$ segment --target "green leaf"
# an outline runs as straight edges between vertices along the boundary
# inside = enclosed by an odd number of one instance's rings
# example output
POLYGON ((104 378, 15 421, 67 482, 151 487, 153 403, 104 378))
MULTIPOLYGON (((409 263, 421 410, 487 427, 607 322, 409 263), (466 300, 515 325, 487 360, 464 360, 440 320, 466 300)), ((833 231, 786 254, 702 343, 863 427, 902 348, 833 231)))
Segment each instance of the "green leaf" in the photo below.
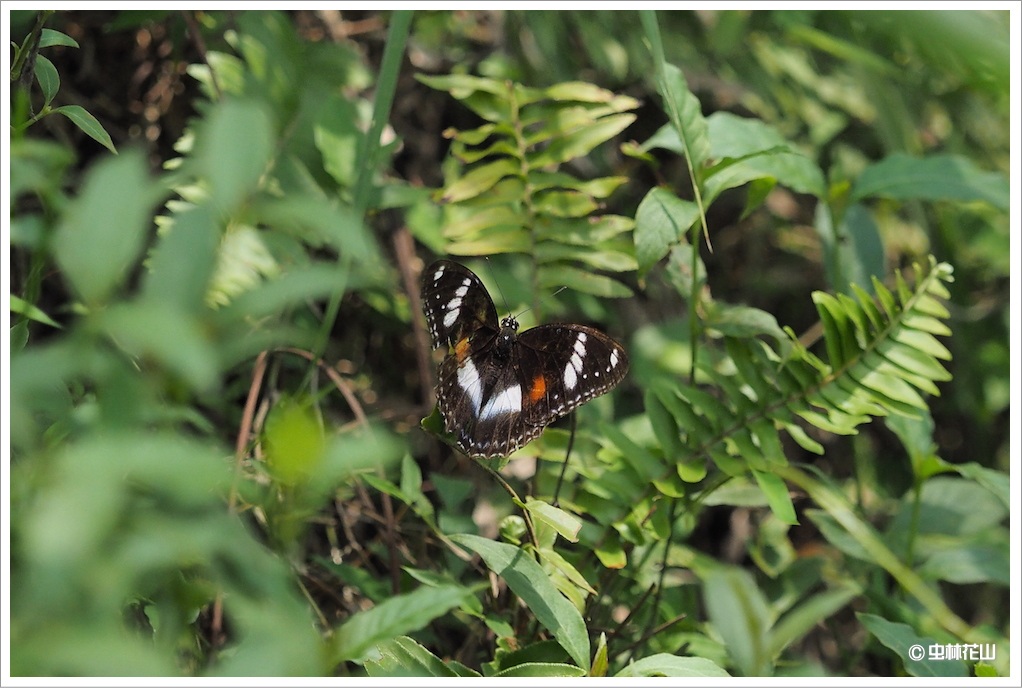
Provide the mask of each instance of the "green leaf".
POLYGON ((771 473, 753 470, 754 477, 766 496, 771 509, 775 516, 784 523, 791 525, 799 525, 787 486, 781 478, 771 473))
POLYGON ((111 339, 132 356, 149 359, 163 366, 166 370, 181 376, 193 389, 204 392, 211 392, 219 383, 217 354, 207 336, 207 331, 196 317, 184 313, 172 305, 153 301, 140 301, 132 303, 119 303, 98 314, 98 322, 111 339))
POLYGON ((479 677, 478 673, 456 662, 444 662, 410 637, 400 636, 377 646, 383 657, 378 661, 371 660, 364 662, 367 673, 373 677, 430 677, 451 678, 459 676, 468 676, 479 677), (396 663, 394 667, 391 662, 396 663))
POLYGON ((725 670, 710 660, 702 657, 681 657, 669 654, 659 653, 641 659, 627 666, 616 674, 617 678, 658 676, 688 678, 720 678, 731 676, 725 670))
POLYGON ((664 64, 663 83, 658 83, 658 89, 665 100, 673 97, 674 107, 668 104, 666 108, 667 112, 677 111, 679 121, 671 123, 676 127, 680 126, 678 133, 685 144, 685 154, 689 157, 693 169, 699 171, 710 155, 710 147, 707 123, 703 116, 700 102, 689 89, 687 83, 681 70, 672 64, 664 64))
POLYGON ((644 274, 670 251, 673 246, 686 243, 686 234, 690 228, 699 218, 698 207, 695 203, 684 201, 665 189, 653 188, 645 197, 636 211, 635 245, 640 277, 644 274))
POLYGON ((43 28, 40 36, 39 49, 54 46, 64 46, 76 48, 80 47, 78 43, 71 37, 61 32, 51 29, 43 28))
POLYGON ((548 165, 563 163, 588 154, 597 146, 617 135, 635 121, 636 116, 629 113, 623 113, 601 118, 595 123, 573 131, 564 136, 553 139, 549 145, 529 161, 530 167, 544 167, 548 165))
POLYGON ((579 519, 565 511, 546 502, 529 497, 524 506, 538 519, 548 524, 559 534, 570 542, 578 542, 578 532, 581 527, 582 523, 579 519))
POLYGON ((577 666, 555 663, 521 663, 495 674, 493 678, 528 677, 578 677, 587 675, 587 671, 577 666))
POLYGON ((366 611, 357 613, 337 629, 331 641, 332 649, 331 661, 336 664, 345 661, 364 662, 369 656, 370 651, 378 644, 392 639, 396 636, 423 628, 431 621, 460 605, 463 599, 472 593, 462 586, 447 585, 434 587, 421 587, 412 593, 396 596, 366 611))
POLYGON ((248 195, 256 190, 257 184, 265 173, 273 151, 273 131, 271 116, 258 103, 235 100, 230 100, 217 105, 205 121, 197 143, 197 154, 203 176, 212 188, 214 199, 224 211, 229 212, 248 195))
POLYGON ((588 215, 600 206, 588 195, 580 192, 567 190, 537 192, 534 196, 534 208, 536 212, 557 217, 583 217, 588 215))
POLYGON ((520 165, 516 160, 509 158, 501 158, 501 159, 473 168, 444 189, 439 198, 440 202, 447 203, 453 203, 475 197, 490 189, 499 181, 505 177, 518 174, 520 170, 520 165))
POLYGON ((61 325, 53 320, 43 311, 37 307, 12 294, 11 293, 9 306, 11 313, 17 313, 25 316, 30 319, 59 329, 64 329, 61 325))
MULTIPOLYGON (((212 209, 207 206, 200 206, 176 216, 173 227, 159 238, 149 262, 149 270, 144 279, 143 292, 146 298, 177 306, 186 312, 196 312, 203 308, 221 240, 221 234, 215 221, 212 209)), ((240 294, 244 289, 235 288, 229 296, 240 294)), ((249 288, 257 286, 258 280, 246 284, 249 288)), ((224 304, 230 300, 225 297, 219 302, 224 304)))
POLYGON ((56 68, 50 60, 41 55, 37 55, 35 69, 35 77, 39 84, 44 96, 44 107, 49 106, 59 89, 60 83, 59 75, 56 68))
POLYGON ((763 179, 774 179, 778 183, 800 193, 812 194, 822 199, 826 194, 826 185, 823 174, 817 164, 803 154, 782 151, 755 155, 728 165, 707 175, 705 183, 705 202, 712 202, 724 190, 737 187, 754 180, 763 179))
POLYGON ((774 657, 778 657, 790 644, 802 638, 815 627, 843 608, 863 592, 859 584, 847 583, 836 588, 812 595, 782 617, 773 627, 770 634, 771 649, 774 657))
POLYGON ((902 153, 895 153, 867 168, 855 182, 850 199, 856 201, 876 196, 901 200, 919 199, 923 200, 986 201, 996 208, 1005 212, 1010 208, 1008 179, 999 172, 983 172, 969 159, 954 155, 938 155, 921 158, 912 157, 902 153))
POLYGON ((104 301, 123 280, 138 258, 151 225, 150 213, 163 191, 156 188, 148 179, 148 167, 140 152, 133 151, 120 157, 103 159, 89 171, 79 197, 72 203, 54 238, 54 251, 56 259, 67 278, 83 300, 90 304, 104 301))
POLYGON ((1009 552, 1007 547, 1000 547, 990 544, 972 544, 934 552, 918 570, 919 575, 928 579, 942 580, 958 584, 967 584, 989 582, 1004 586, 1010 585, 1010 569, 1009 552))
POLYGON ((68 105, 55 108, 51 111, 63 115, 73 122, 79 129, 115 154, 117 151, 109 135, 97 120, 81 106, 75 105, 68 105))
POLYGON ((968 675, 965 663, 959 660, 935 659, 925 658, 916 661, 910 657, 910 651, 917 646, 927 653, 929 647, 942 644, 933 639, 920 637, 907 624, 891 622, 879 616, 870 614, 856 613, 856 618, 884 645, 895 652, 902 660, 906 672, 916 677, 963 677, 968 675))
POLYGON ((539 565, 528 553, 513 546, 472 535, 458 534, 450 536, 452 540, 480 554, 490 569, 505 579, 509 587, 532 611, 540 623, 549 630, 579 666, 588 671, 590 664, 590 648, 588 634, 585 623, 577 609, 559 592, 539 565))
POLYGON ((770 662, 769 633, 770 621, 767 603, 750 573, 736 567, 715 565, 697 573, 703 581, 703 598, 710 620, 722 638, 730 656, 745 676, 762 676, 769 670, 770 662))
POLYGON ((566 286, 579 292, 592 294, 606 298, 626 298, 632 295, 632 290, 620 282, 602 275, 597 275, 569 266, 558 264, 554 265, 541 266, 538 272, 539 276, 539 286, 544 289, 548 289, 566 286))

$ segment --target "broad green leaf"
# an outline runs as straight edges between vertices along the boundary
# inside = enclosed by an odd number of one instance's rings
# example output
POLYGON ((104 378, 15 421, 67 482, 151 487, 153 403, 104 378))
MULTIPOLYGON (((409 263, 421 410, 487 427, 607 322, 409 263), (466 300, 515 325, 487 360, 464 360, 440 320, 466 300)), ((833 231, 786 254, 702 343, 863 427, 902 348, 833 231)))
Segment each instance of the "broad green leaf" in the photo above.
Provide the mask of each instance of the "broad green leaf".
POLYGON ((857 203, 849 206, 844 215, 839 229, 838 252, 837 259, 842 269, 842 284, 834 284, 835 290, 848 293, 848 283, 854 283, 870 291, 871 285, 870 276, 882 276, 886 274, 886 258, 885 249, 875 222, 869 212, 863 205, 857 203))
POLYGON ((452 203, 475 197, 490 189, 499 181, 505 177, 518 174, 521 170, 518 162, 510 158, 502 158, 500 159, 471 169, 460 178, 445 188, 439 198, 441 203, 452 203))
POLYGON ((127 275, 137 260, 151 225, 150 212, 163 192, 149 181, 146 164, 140 152, 134 151, 115 158, 104 158, 89 171, 80 195, 68 209, 64 221, 55 233, 53 250, 57 261, 66 276, 83 300, 90 304, 106 300, 127 275))
POLYGON ((614 279, 601 275, 593 274, 573 267, 557 264, 548 266, 541 266, 539 270, 539 286, 544 289, 556 288, 562 286, 566 286, 577 291, 607 298, 626 298, 632 295, 631 289, 614 279))
POLYGON ((605 422, 600 424, 601 433, 607 437, 620 451, 625 461, 634 468, 636 472, 642 479, 649 481, 659 478, 666 472, 663 461, 655 456, 650 452, 633 441, 614 424, 605 422))
POLYGON ((80 47, 78 43, 71 37, 59 31, 47 28, 43 28, 40 37, 39 48, 44 48, 58 45, 76 48, 80 47))
MULTIPOLYGON (((678 292, 687 302, 691 301, 693 288, 693 246, 687 242, 675 244, 670 250, 670 256, 666 268, 667 277, 678 292)), ((696 257, 695 273, 698 281, 697 289, 701 290, 705 284, 707 277, 705 265, 701 258, 696 257)))
POLYGON ((229 212, 248 195, 255 191, 257 184, 266 172, 273 150, 273 131, 271 118, 261 105, 251 102, 230 100, 217 105, 204 122, 197 144, 197 154, 203 177, 212 188, 214 199, 223 211, 229 212))
POLYGON ((878 196, 898 200, 920 200, 986 201, 1003 212, 1009 209, 1009 193, 1008 178, 997 172, 986 172, 979 170, 971 160, 957 155, 939 155, 917 158, 901 153, 895 153, 867 168, 855 182, 851 196, 852 201, 878 196))
POLYGON ((423 628, 434 619, 444 614, 461 603, 462 599, 471 593, 465 587, 449 585, 436 587, 422 587, 411 593, 396 596, 368 610, 356 614, 339 627, 331 640, 332 651, 331 660, 335 663, 346 661, 364 662, 373 648, 378 644, 392 639, 396 636, 423 628))
MULTIPOLYGON (((186 312, 196 312, 202 309, 217 258, 217 252, 221 239, 220 232, 212 211, 208 206, 201 206, 176 216, 172 228, 160 236, 149 261, 149 270, 144 277, 143 290, 145 298, 177 306, 186 312)), ((227 304, 230 298, 259 284, 259 275, 239 267, 229 274, 235 279, 218 284, 215 293, 219 296, 218 303, 227 304), (243 277, 238 276, 237 272, 243 272, 243 277)), ((229 259, 233 254, 220 245, 220 266, 231 266, 229 259)))
POLYGON ((763 676, 769 671, 771 661, 769 642, 770 619, 767 604, 754 579, 747 571, 735 567, 716 565, 696 572, 703 580, 703 599, 710 621, 722 638, 730 656, 745 676, 763 676))
POLYGON ((581 668, 587 671, 590 665, 590 645, 585 623, 577 609, 559 592, 539 565, 528 553, 513 546, 472 535, 458 534, 450 536, 452 540, 480 554, 489 568, 503 578, 511 589, 532 611, 540 623, 552 633, 557 640, 581 668))
POLYGON ((578 542, 578 532, 581 527, 581 521, 571 514, 544 501, 527 498, 525 506, 536 518, 550 525, 559 534, 570 542, 578 542))
POLYGON ((754 180, 763 179, 774 179, 778 183, 800 193, 811 194, 823 199, 826 194, 826 184, 823 174, 818 165, 803 154, 784 151, 757 154, 743 159, 711 172, 706 177, 704 202, 711 203, 724 190, 737 187, 754 180))
POLYGON ((964 677, 968 675, 965 663, 959 660, 929 659, 927 655, 918 660, 912 659, 909 653, 917 646, 927 653, 931 646, 943 645, 938 640, 918 636, 908 624, 891 622, 877 615, 856 613, 858 619, 881 643, 896 653, 902 660, 906 672, 916 677, 964 677))
POLYGON ((56 68, 50 60, 41 55, 36 55, 35 77, 40 86, 44 96, 44 107, 48 106, 55 96, 59 89, 60 83, 59 75, 56 68))
POLYGON ((374 238, 351 209, 342 205, 336 205, 323 198, 293 194, 286 197, 262 200, 252 204, 252 212, 263 224, 294 234, 306 242, 315 246, 330 244, 354 263, 355 269, 359 274, 377 276, 382 268, 379 248, 374 238))
MULTIPOLYGON (((924 483, 919 498, 917 532, 924 534, 951 535, 963 536, 977 534, 999 525, 1008 516, 1008 512, 999 500, 991 498, 991 494, 984 486, 962 478, 942 475, 933 477, 924 483)), ((888 528, 891 533, 902 532, 907 533, 912 526, 913 514, 916 508, 911 491, 903 500, 900 510, 888 528)))
POLYGON ((986 468, 974 462, 963 464, 957 464, 952 467, 963 476, 975 481, 984 487, 997 497, 1003 505, 1008 506, 1010 502, 1010 487, 1008 474, 992 469, 986 468))
POLYGON ((616 674, 616 678, 658 676, 688 678, 722 678, 731 676, 725 670, 710 660, 703 657, 682 657, 663 653, 659 653, 641 659, 627 666, 616 674))
POLYGON ((52 112, 59 113, 71 120, 79 129, 115 154, 117 151, 109 135, 102 126, 97 119, 80 106, 76 105, 67 105, 52 109, 52 112))
POLYGON ((845 554, 868 562, 875 563, 873 558, 857 540, 833 517, 824 511, 815 509, 806 509, 804 513, 820 531, 827 541, 845 554))
POLYGON ((707 132, 710 145, 709 158, 715 160, 730 158, 736 160, 759 153, 788 151, 794 153, 798 151, 773 127, 758 119, 741 117, 726 111, 718 111, 706 117, 707 132))
MULTIPOLYGON (((661 393, 665 395, 671 394, 670 390, 659 390, 648 389, 644 395, 644 407, 657 440, 668 464, 676 463, 684 452, 678 427, 674 417, 663 404, 659 397, 661 393)), ((656 466, 657 471, 651 475, 642 475, 647 480, 657 479, 663 474, 662 466, 656 466)))
POLYGON ((1010 564, 1008 547, 990 544, 972 544, 957 546, 936 552, 929 557, 918 570, 919 575, 927 579, 942 580, 958 584, 968 584, 990 582, 1003 586, 1010 586, 1010 564))
POLYGON ((687 243, 686 234, 690 228, 699 218, 698 207, 695 203, 684 201, 665 189, 653 188, 645 197, 636 211, 635 246, 640 276, 644 274, 670 251, 673 246, 683 243, 687 243))
POLYGON ((180 376, 195 390, 210 392, 219 384, 219 358, 198 318, 183 312, 171 305, 149 300, 113 305, 98 316, 102 328, 117 345, 132 356, 158 363, 168 371, 180 376))
MULTIPOLYGON (((469 670, 467 674, 446 663, 414 640, 406 636, 400 636, 379 644, 378 649, 384 658, 391 658, 403 671, 393 666, 387 667, 384 659, 377 661, 372 660, 365 662, 365 667, 370 676, 379 677, 387 676, 430 677, 451 678, 459 676, 479 676, 477 672, 469 670)), ((464 669, 463 666, 452 663, 459 669, 464 669)))
POLYGON ((761 309, 745 306, 734 306, 719 302, 714 302, 708 311, 705 323, 707 327, 716 330, 729 337, 746 338, 764 334, 772 336, 780 342, 788 340, 786 336, 778 324, 774 315, 761 309))
POLYGON ((63 329, 61 325, 53 320, 43 311, 37 307, 12 294, 11 293, 9 306, 11 313, 21 314, 32 320, 60 329, 63 329))
POLYGON ((627 563, 627 556, 623 549, 617 532, 613 530, 609 530, 606 537, 595 549, 595 553, 604 567, 611 569, 622 569, 627 563))
POLYGON ((862 593, 861 587, 855 583, 845 583, 836 588, 812 595, 782 617, 773 627, 770 634, 771 650, 775 659, 792 643, 802 638, 815 627, 837 612, 862 593))
MULTIPOLYGON (((665 100, 673 97, 679 120, 674 126, 680 125, 682 129, 678 132, 685 143, 685 154, 690 157, 691 164, 697 175, 710 155, 710 145, 706 120, 703 116, 700 102, 689 89, 687 83, 681 70, 672 64, 664 64, 664 83, 658 84, 658 89, 665 100)), ((670 113, 673 109, 668 105, 665 109, 670 113)))

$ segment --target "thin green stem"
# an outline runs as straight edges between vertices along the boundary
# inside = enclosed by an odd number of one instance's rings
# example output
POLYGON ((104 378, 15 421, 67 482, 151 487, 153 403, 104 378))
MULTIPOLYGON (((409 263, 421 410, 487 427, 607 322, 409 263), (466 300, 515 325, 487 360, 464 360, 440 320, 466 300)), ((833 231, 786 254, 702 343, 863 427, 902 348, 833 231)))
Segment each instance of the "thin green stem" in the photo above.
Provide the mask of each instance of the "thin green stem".
MULTIPOLYGON (((693 249, 691 270, 693 276, 698 276, 699 244, 698 230, 701 226, 708 249, 712 252, 701 192, 701 182, 688 141, 687 133, 680 116, 677 94, 673 93, 670 82, 666 74, 666 61, 655 10, 644 10, 639 13, 651 51, 656 73, 656 80, 672 125, 676 130, 685 152, 684 156, 691 180, 694 199, 699 212, 700 225, 692 224, 690 242, 693 249)), ((698 279, 693 278, 690 297, 690 333, 691 367, 689 374, 690 383, 694 382, 695 378, 700 331, 698 314, 700 309, 700 298, 701 292, 698 279)))
MULTIPOLYGON (((393 12, 378 81, 372 119, 365 137, 361 140, 357 159, 360 163, 353 193, 353 203, 358 223, 362 223, 368 207, 382 130, 388 120, 396 89, 400 65, 410 28, 413 13, 410 9, 393 12)), ((342 297, 345 292, 350 258, 345 256, 341 258, 344 263, 344 278, 332 293, 317 338, 312 365, 322 356, 336 319, 342 297)))

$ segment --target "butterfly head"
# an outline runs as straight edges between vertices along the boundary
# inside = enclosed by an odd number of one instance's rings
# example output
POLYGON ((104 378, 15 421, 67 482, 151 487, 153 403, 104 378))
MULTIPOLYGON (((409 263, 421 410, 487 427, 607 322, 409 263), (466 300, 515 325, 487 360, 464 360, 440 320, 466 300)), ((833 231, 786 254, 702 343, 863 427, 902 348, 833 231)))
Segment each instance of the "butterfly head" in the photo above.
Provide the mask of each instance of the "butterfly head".
POLYGON ((512 349, 517 339, 517 332, 519 325, 516 319, 511 316, 507 316, 501 322, 501 327, 496 340, 496 351, 497 355, 503 358, 509 357, 512 349))

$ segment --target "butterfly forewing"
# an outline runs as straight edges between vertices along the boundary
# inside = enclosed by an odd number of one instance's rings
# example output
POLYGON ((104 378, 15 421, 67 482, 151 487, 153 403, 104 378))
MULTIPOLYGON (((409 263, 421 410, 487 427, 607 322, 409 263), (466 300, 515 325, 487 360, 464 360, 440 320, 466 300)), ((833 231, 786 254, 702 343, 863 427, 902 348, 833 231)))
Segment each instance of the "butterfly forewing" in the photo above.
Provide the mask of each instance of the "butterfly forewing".
POLYGON ((443 344, 454 347, 461 341, 471 337, 476 330, 484 329, 495 336, 498 326, 496 310, 491 298, 479 278, 465 267, 450 261, 436 261, 422 275, 422 289, 425 314, 435 348, 443 344))
POLYGON ((545 425, 592 399, 607 392, 623 379, 628 369, 628 360, 624 349, 610 337, 592 328, 571 324, 548 324, 525 331, 518 337, 522 375, 529 377, 529 395, 531 403, 527 405, 526 422, 545 425))
POLYGON ((539 326, 517 335, 518 322, 510 317, 498 324, 495 306, 478 277, 465 267, 449 261, 437 261, 423 272, 423 305, 435 347, 445 343, 450 349, 439 369, 438 403, 447 431, 455 436, 460 449, 471 456, 506 456, 538 436, 545 426, 591 399, 607 392, 625 376, 629 363, 622 347, 603 333, 581 325, 557 324, 539 326))

